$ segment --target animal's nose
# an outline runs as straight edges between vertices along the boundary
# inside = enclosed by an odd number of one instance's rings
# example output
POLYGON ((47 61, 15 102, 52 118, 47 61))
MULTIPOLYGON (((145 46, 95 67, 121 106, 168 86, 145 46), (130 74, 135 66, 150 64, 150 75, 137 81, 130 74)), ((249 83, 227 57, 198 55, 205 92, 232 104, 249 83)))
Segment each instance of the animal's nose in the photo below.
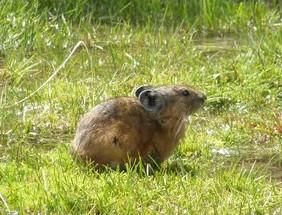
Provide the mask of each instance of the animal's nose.
POLYGON ((198 95, 200 100, 203 102, 207 99, 206 95, 202 93, 198 95))

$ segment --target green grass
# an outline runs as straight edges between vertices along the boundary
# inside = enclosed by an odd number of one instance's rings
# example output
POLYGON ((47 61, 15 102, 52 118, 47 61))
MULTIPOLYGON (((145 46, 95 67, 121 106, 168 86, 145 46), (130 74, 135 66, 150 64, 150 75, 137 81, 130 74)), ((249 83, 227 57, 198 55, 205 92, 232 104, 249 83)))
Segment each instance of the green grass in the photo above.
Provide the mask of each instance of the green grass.
POLYGON ((278 0, 276 5, 261 1, 225 1, 221 0, 181 1, 174 3, 167 1, 101 1, 90 3, 86 0, 72 1, 0 1, 0 198, 0 215, 14 210, 22 214, 42 213, 51 214, 264 214, 282 214, 282 40, 281 5, 278 0), (150 174, 141 167, 131 168, 124 172, 110 170, 98 171, 88 166, 75 162, 69 153, 69 144, 72 140, 77 123, 81 116, 98 103, 111 97, 130 94, 134 86, 148 84, 186 83, 196 86, 207 94, 209 98, 204 108, 194 116, 185 138, 179 148, 169 160, 163 164, 160 170, 150 174), (79 40, 86 44, 77 49, 65 65, 47 85, 29 98, 17 103, 40 87, 64 61, 79 40))

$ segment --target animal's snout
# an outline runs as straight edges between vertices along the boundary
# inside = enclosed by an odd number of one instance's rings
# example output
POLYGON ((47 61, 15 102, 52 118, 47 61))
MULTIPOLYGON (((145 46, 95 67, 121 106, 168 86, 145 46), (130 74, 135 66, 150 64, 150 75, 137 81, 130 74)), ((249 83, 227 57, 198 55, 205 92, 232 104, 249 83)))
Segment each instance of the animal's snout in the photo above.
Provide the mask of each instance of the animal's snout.
POLYGON ((201 93, 199 95, 198 93, 198 98, 200 102, 204 103, 207 98, 207 96, 205 94, 201 93))

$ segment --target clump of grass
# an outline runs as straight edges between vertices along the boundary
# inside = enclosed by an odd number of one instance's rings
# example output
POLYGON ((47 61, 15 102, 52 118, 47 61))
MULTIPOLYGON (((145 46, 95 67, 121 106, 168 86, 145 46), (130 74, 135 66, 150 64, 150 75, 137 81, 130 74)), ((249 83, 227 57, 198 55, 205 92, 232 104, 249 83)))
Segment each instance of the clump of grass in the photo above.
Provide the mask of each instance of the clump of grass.
POLYGON ((0 212, 16 211, 21 214, 36 213, 74 214, 95 213, 150 213, 180 214, 193 213, 207 213, 232 214, 243 213, 278 214, 282 211, 281 198, 281 159, 281 89, 282 41, 281 12, 276 8, 271 8, 264 2, 240 2, 215 0, 166 2, 162 1, 101 1, 93 3, 85 0, 73 1, 20 1, 15 2, 9 1, 0 1, 0 38, 2 42, 0 51, 0 212), (209 99, 203 110, 195 115, 187 131, 187 136, 173 156, 159 170, 149 175, 135 168, 129 168, 127 172, 108 170, 100 172, 86 165, 75 163, 69 153, 69 147, 78 119, 96 104, 110 97, 128 95, 135 86, 145 84, 189 83, 205 91, 209 99), (70 59, 58 73, 54 73, 64 61, 79 40, 87 45, 76 50, 70 59), (36 94, 18 104, 14 104, 39 89, 36 94), (57 75, 43 87, 39 88, 53 74, 57 75), (206 38, 209 34, 217 38, 206 38))

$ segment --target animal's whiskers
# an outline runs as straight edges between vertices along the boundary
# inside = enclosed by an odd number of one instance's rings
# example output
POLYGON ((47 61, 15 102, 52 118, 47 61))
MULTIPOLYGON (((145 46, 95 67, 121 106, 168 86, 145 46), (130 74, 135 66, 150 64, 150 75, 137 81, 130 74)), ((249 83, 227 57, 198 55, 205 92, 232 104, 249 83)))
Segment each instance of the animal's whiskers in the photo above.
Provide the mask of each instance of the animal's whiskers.
POLYGON ((178 119, 176 125, 174 129, 175 129, 174 134, 174 142, 177 142, 177 140, 179 136, 179 134, 183 127, 187 121, 187 117, 186 113, 182 114, 181 114, 178 119))

